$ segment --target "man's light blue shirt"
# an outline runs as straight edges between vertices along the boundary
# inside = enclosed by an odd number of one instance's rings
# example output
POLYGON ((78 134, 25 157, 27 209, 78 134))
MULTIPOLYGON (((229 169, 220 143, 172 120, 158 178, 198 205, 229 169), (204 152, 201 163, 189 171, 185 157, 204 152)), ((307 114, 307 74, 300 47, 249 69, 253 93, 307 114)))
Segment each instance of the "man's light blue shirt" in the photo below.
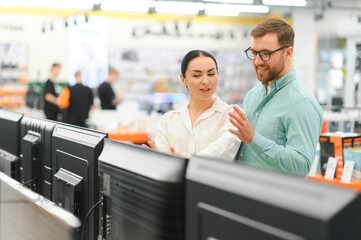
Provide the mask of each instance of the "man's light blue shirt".
POLYGON ((249 91, 245 97, 242 107, 245 111, 256 132, 254 137, 249 144, 242 143, 236 160, 247 164, 277 170, 291 174, 306 177, 309 172, 311 166, 315 155, 316 147, 319 137, 323 119, 323 110, 313 95, 311 95, 297 79, 295 69, 291 71, 278 80, 273 82, 268 95, 266 85, 262 84, 257 85, 249 91))

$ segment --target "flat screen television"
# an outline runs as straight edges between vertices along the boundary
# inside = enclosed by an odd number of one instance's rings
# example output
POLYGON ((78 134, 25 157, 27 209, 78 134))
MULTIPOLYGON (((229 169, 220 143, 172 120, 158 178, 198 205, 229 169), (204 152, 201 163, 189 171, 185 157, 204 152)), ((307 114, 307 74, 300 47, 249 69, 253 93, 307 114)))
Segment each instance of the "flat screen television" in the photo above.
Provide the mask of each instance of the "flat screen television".
POLYGON ((99 232, 101 239, 122 240, 184 240, 185 180, 185 172, 187 164, 187 159, 182 158, 158 152, 143 148, 137 145, 105 139, 104 148, 102 153, 99 158, 99 172, 101 199, 102 201, 100 219, 100 230, 99 232))
POLYGON ((263 239, 311 240, 354 239, 361 239, 361 198, 357 192, 310 181, 276 172, 213 159, 195 157, 190 160, 186 176, 186 240, 192 240, 223 239, 221 240, 246 239, 258 240, 263 239))
POLYGON ((52 155, 51 153, 52 149, 52 134, 57 122, 55 122, 48 120, 24 116, 21 121, 20 142, 21 148, 21 166, 20 170, 22 183, 34 191, 51 200, 52 188, 52 163, 51 159, 52 155))
POLYGON ((0 109, 0 170, 9 176, 20 182, 20 125, 23 114, 18 113, 0 109))
POLYGON ((49 200, 34 192, 8 176, 0 172, 0 239, 5 240, 9 239, 16 240, 20 240, 24 239, 29 240, 76 240, 76 235, 81 225, 79 219, 67 211, 59 207, 49 200))
POLYGON ((64 125, 58 124, 55 128, 52 137, 52 160, 53 176, 52 201, 79 217, 83 224, 82 235, 83 239, 92 240, 96 239, 99 227, 98 226, 98 208, 93 208, 99 201, 98 159, 103 149, 104 139, 108 134, 84 128, 75 127, 70 125, 64 125), (85 222, 88 212, 91 213, 87 219, 85 222))

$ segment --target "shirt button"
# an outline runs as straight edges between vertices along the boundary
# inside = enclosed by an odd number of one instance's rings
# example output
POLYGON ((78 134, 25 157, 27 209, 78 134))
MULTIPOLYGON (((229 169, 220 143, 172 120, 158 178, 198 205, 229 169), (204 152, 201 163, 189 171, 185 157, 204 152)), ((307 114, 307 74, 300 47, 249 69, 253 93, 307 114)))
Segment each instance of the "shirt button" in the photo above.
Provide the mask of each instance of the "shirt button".
POLYGON ((243 157, 243 153, 242 154, 241 152, 240 157, 243 157))

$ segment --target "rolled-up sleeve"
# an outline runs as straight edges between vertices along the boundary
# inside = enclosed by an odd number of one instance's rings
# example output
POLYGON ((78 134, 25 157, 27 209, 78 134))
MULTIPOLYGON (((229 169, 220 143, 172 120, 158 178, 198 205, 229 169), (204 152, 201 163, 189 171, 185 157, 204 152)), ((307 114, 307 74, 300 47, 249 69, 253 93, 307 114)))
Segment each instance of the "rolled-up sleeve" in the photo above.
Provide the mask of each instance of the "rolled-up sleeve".
POLYGON ((286 136, 287 140, 285 145, 279 145, 274 141, 266 138, 257 132, 248 147, 254 152, 259 155, 260 159, 269 167, 300 176, 307 176, 313 161, 316 149, 315 150, 319 136, 323 118, 322 113, 314 104, 307 99, 305 99, 298 103, 287 116, 284 121, 286 132, 286 136))

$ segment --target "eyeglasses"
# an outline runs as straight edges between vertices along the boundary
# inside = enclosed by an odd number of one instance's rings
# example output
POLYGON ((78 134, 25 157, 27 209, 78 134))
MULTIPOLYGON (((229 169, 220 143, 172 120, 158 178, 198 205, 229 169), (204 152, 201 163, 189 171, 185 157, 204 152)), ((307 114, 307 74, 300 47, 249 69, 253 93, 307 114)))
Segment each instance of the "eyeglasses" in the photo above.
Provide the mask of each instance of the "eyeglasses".
POLYGON ((263 61, 267 61, 270 60, 272 54, 274 54, 276 52, 289 47, 290 46, 284 46, 282 47, 270 52, 270 51, 265 50, 257 51, 254 50, 250 47, 245 50, 245 52, 247 56, 250 60, 255 60, 258 54, 263 61))

